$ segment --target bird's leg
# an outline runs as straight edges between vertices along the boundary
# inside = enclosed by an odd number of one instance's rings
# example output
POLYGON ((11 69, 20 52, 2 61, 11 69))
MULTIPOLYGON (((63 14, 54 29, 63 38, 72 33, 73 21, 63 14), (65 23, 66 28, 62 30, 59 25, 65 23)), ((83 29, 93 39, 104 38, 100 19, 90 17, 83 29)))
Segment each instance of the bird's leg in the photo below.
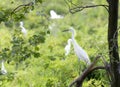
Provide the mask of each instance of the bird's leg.
POLYGON ((78 59, 78 65, 77 63, 78 67, 78 74, 81 75, 82 73, 86 68, 82 65, 85 65, 82 63, 85 63, 79 60, 81 59, 78 59))
POLYGON ((76 82, 76 87, 82 87, 82 84, 84 80, 90 72, 91 72, 98 69, 105 69, 105 67, 101 66, 103 67, 99 66, 101 67, 94 67, 94 66, 99 58, 101 57, 99 54, 91 64, 92 65, 88 66, 88 68, 83 72, 81 76, 80 76, 72 82, 69 86, 70 87, 72 87, 76 82))
POLYGON ((78 60, 78 73, 80 76, 81 72, 82 67, 81 67, 79 59, 78 60))

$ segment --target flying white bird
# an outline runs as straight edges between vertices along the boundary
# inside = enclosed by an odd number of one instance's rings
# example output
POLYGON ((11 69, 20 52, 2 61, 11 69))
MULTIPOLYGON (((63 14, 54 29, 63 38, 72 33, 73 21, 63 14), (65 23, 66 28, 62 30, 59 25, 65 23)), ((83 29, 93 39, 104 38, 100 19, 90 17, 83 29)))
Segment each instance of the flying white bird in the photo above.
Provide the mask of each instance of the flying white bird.
POLYGON ((4 60, 2 60, 1 65, 1 74, 7 74, 7 70, 5 68, 4 64, 4 60))
POLYGON ((65 55, 67 56, 69 54, 71 46, 72 39, 68 39, 68 43, 65 47, 65 55))
POLYGON ((49 18, 54 19, 60 19, 64 17, 62 16, 57 14, 54 10, 50 10, 50 15, 51 17, 49 18))
POLYGON ((82 47, 81 48, 77 42, 76 43, 75 36, 75 30, 73 28, 72 26, 70 29, 66 30, 63 31, 70 31, 72 33, 72 37, 71 38, 74 49, 75 53, 79 59, 80 60, 82 60, 86 62, 88 66, 89 65, 91 64, 91 63, 87 53, 85 51, 82 47))
POLYGON ((22 20, 20 23, 21 31, 24 35, 27 35, 27 30, 24 28, 22 20))

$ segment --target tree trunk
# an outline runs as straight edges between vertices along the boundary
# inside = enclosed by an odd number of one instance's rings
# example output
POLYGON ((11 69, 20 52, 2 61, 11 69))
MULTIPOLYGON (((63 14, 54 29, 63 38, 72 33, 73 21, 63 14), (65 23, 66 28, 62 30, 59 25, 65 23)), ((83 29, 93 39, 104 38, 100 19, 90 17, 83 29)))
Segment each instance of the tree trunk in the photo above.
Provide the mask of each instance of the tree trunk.
POLYGON ((117 26, 118 22, 118 8, 119 0, 109 0, 109 17, 108 32, 108 37, 109 51, 110 62, 112 74, 112 79, 111 77, 112 80, 111 87, 120 87, 120 74, 118 70, 119 68, 118 69, 119 65, 119 60, 118 45, 118 29, 117 28, 118 24, 117 26))

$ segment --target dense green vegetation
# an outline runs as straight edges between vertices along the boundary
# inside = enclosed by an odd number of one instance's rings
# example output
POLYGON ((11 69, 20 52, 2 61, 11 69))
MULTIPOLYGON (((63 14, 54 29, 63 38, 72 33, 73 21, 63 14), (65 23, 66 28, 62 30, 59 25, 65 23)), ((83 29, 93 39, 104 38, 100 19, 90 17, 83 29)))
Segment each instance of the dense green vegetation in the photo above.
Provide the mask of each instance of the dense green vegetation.
MULTIPOLYGON (((107 35, 108 17, 108 13, 104 8, 100 7, 96 8, 86 9, 80 12, 74 14, 70 14, 67 5, 64 0, 45 0, 41 3, 38 3, 34 8, 32 7, 29 8, 27 13, 21 13, 25 11, 21 11, 13 15, 13 20, 11 17, 4 19, 4 12, 1 11, 9 8, 10 10, 6 12, 8 12, 15 8, 19 5, 29 2, 33 0, 13 0, 11 1, 7 0, 3 0, 5 1, 0 0, 0 22, 1 20, 0 27, 0 59, 6 60, 5 65, 8 72, 6 75, 0 75, 0 87, 66 87, 77 77, 78 77, 87 66, 84 62, 78 62, 78 59, 74 52, 73 46, 70 53, 67 57, 65 54, 64 48, 67 43, 67 39, 71 38, 71 33, 63 32, 62 31, 70 27, 74 27, 76 31, 76 39, 80 46, 85 49, 89 56, 91 61, 99 54, 102 54, 105 60, 109 61, 108 54, 107 35), (57 19, 51 20, 49 12, 53 9, 59 14, 63 15, 65 17, 62 19, 57 19), (20 20, 24 22, 24 26, 27 30, 27 35, 25 36, 21 33, 21 29, 19 25, 20 20), (54 25, 52 30, 48 29, 50 25, 54 25)), ((108 87, 109 83, 108 78, 105 76, 106 72, 104 71, 95 71, 94 73, 90 74, 84 83, 84 87, 108 87)), ((88 1, 83 0, 82 5, 89 4, 107 4, 105 0, 89 0, 88 1)), ((103 65, 102 59, 100 59, 97 65, 103 65)), ((119 42, 120 45, 120 39, 119 42)), ((40 1, 42 0, 37 0, 40 1)), ((120 25, 120 20, 119 23, 120 25)), ((119 36, 120 38, 120 33, 119 36)))

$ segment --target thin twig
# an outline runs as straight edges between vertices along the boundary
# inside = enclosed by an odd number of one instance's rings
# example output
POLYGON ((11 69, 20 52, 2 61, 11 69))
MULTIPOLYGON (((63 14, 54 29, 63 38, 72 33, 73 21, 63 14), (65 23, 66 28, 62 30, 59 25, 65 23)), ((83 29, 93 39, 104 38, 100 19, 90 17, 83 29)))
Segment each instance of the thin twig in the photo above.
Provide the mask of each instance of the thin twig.
POLYGON ((68 0, 64 0, 67 5, 68 5, 69 10, 70 12, 70 6, 68 2, 66 1, 68 0))
POLYGON ((75 4, 71 1, 73 0, 67 0, 71 5, 76 6, 78 5, 76 4, 75 4))
POLYGON ((102 60, 106 70, 106 72, 109 82, 111 82, 111 77, 113 76, 111 72, 110 65, 109 63, 108 65, 108 63, 105 59, 103 55, 101 53, 102 60))
POLYGON ((70 12, 74 14, 75 13, 83 10, 87 8, 91 8, 100 7, 104 7, 109 13, 108 6, 109 5, 104 5, 100 4, 102 5, 94 5, 82 6, 78 6, 70 9, 70 12))
POLYGON ((108 5, 99 4, 99 5, 88 5, 88 6, 79 6, 73 3, 72 1, 69 1, 69 0, 64 0, 68 6, 69 8, 70 13, 74 14, 74 13, 81 11, 87 8, 104 7, 108 11, 109 14, 108 5), (71 7, 70 4, 73 5, 74 7, 71 7), (69 4, 69 3, 71 3, 69 4))
POLYGON ((13 10, 11 13, 12 14, 20 10, 24 7, 33 6, 34 3, 32 2, 27 3, 29 4, 23 4, 18 6, 14 9, 13 10))

